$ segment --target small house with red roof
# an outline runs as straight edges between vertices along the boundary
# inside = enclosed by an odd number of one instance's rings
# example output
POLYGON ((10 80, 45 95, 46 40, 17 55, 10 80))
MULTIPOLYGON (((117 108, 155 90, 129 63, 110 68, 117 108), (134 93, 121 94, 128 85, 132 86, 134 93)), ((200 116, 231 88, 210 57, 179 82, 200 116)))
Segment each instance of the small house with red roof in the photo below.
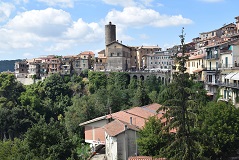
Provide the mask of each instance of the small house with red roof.
POLYGON ((137 137, 137 131, 143 128, 149 117, 156 116, 159 118, 163 117, 164 111, 157 112, 162 105, 156 103, 140 107, 134 107, 130 109, 124 110, 93 119, 80 124, 80 126, 85 126, 85 142, 90 144, 93 146, 93 150, 97 146, 101 145, 105 146, 106 153, 106 157, 111 159, 114 157, 122 157, 119 159, 128 159, 129 156, 133 156, 138 153, 136 141, 137 137))

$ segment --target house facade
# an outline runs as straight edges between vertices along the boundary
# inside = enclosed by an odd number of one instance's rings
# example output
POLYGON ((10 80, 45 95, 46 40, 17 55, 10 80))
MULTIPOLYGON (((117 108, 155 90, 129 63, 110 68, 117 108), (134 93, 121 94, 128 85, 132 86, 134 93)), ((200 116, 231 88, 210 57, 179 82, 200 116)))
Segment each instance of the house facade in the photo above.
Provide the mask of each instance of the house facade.
POLYGON ((121 111, 104 116, 93 119, 80 124, 80 126, 85 127, 85 142, 90 144, 93 148, 93 150, 99 145, 105 146, 106 152, 106 156, 116 158, 122 157, 124 160, 127 157, 135 155, 138 151, 137 145, 135 140, 137 139, 137 131, 142 128, 149 117, 153 116, 157 116, 159 119, 165 112, 156 112, 162 105, 155 103, 146 106, 138 107, 134 107, 130 109, 121 111), (113 149, 115 153, 110 153, 113 149))
POLYGON ((113 121, 104 126, 105 132, 105 137, 106 141, 105 146, 106 150, 106 155, 107 159, 112 160, 116 160, 120 159, 122 160, 126 160, 129 158, 128 157, 137 155, 138 151, 137 143, 136 141, 138 137, 137 132, 139 130, 135 125, 121 121, 117 119, 113 121))

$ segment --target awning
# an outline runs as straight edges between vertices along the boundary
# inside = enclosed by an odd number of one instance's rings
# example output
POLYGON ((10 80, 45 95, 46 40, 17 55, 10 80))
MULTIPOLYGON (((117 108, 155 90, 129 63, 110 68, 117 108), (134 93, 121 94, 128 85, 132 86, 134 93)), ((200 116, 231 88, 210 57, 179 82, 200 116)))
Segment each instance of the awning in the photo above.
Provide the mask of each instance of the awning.
POLYGON ((230 73, 225 76, 225 79, 230 79, 236 74, 238 73, 236 72, 232 73, 230 73))
POLYGON ((239 80, 239 73, 238 72, 233 76, 230 78, 233 80, 239 80))
POLYGON ((207 92, 208 97, 209 96, 213 96, 213 93, 207 92))
POLYGON ((204 69, 198 69, 193 71, 194 73, 198 73, 202 71, 204 69))

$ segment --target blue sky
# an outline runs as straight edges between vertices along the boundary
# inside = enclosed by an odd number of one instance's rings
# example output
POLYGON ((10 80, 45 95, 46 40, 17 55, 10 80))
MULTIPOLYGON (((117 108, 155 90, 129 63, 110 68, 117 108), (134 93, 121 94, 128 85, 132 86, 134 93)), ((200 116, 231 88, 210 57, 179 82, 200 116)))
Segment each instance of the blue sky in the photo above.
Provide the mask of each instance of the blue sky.
POLYGON ((213 30, 221 27, 225 24, 236 22, 234 17, 239 16, 238 8, 239 4, 239 0, 0 0, 0 60, 30 58, 34 58, 51 54, 60 55, 72 55, 80 53, 82 51, 90 50, 96 53, 104 48, 104 25, 110 21, 117 26, 117 39, 127 45, 133 46, 150 45, 158 45, 164 49, 180 43, 180 40, 178 36, 181 32, 181 28, 184 27, 186 34, 186 41, 189 42, 194 38, 199 36, 199 33, 213 30))

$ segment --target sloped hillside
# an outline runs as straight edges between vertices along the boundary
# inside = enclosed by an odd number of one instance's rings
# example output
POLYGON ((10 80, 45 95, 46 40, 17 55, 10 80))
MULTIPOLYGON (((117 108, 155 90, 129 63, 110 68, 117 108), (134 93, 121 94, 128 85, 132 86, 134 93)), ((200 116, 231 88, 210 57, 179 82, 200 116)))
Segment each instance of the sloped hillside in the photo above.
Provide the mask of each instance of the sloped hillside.
POLYGON ((14 66, 16 61, 22 61, 20 60, 3 60, 1 61, 0 62, 0 72, 7 71, 12 71, 13 73, 14 69, 14 66))

